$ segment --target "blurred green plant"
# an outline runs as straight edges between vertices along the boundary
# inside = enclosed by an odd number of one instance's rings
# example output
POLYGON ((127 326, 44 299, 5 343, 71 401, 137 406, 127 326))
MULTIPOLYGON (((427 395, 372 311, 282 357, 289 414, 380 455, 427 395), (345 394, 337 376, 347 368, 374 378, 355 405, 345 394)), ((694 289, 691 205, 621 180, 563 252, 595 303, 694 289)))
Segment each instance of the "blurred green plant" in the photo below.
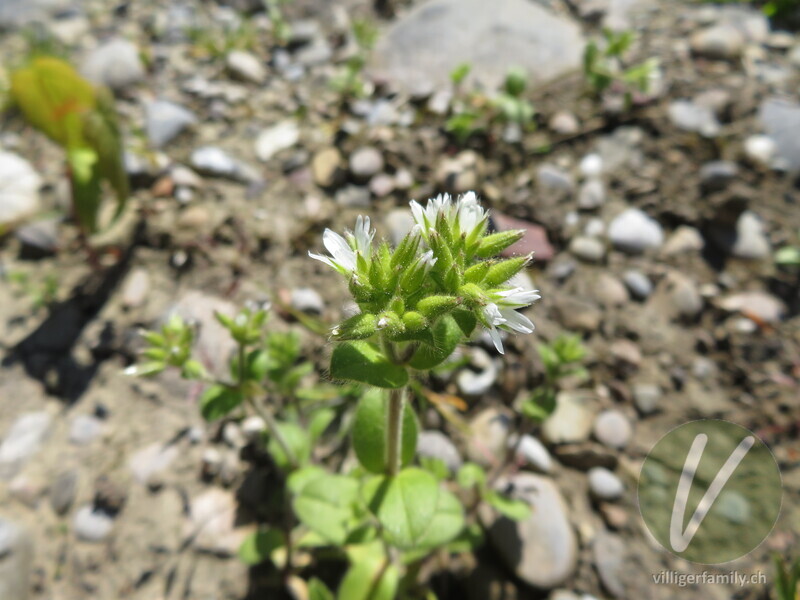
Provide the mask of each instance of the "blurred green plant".
POLYGON ((536 422, 543 422, 555 409, 559 385, 562 380, 569 377, 582 379, 588 376, 588 371, 580 364, 586 356, 587 351, 581 340, 580 336, 572 334, 561 334, 550 344, 538 344, 537 350, 544 369, 544 381, 522 405, 522 411, 525 416, 536 422))
POLYGON ((776 555, 773 557, 775 568, 774 600, 800 600, 800 558, 793 561, 789 558, 776 555))
POLYGON ((659 69, 659 62, 657 58, 650 58, 640 63, 626 66, 625 58, 636 38, 635 32, 628 30, 617 32, 609 29, 603 29, 603 41, 592 40, 587 44, 584 52, 583 63, 584 74, 587 84, 597 98, 610 91, 624 94, 626 108, 631 109, 634 92, 645 94, 651 91, 651 84, 659 69))
POLYGON ((227 25, 221 27, 190 27, 186 32, 187 37, 192 45, 195 54, 216 60, 223 59, 230 51, 239 50, 251 52, 256 51, 258 44, 258 32, 249 19, 243 19, 234 27, 227 25))
POLYGON ((351 34, 354 44, 354 51, 345 61, 343 66, 339 68, 329 82, 330 87, 344 99, 351 98, 362 98, 369 95, 369 86, 363 76, 363 71, 367 61, 369 53, 373 48, 378 36, 378 30, 374 23, 365 19, 357 19, 353 21, 351 34))
POLYGON ((117 208, 113 219, 118 218, 125 206, 129 193, 128 180, 123 163, 121 136, 112 94, 104 87, 94 86, 78 74, 71 65, 60 59, 51 57, 35 57, 28 65, 14 71, 11 75, 10 95, 13 102, 20 110, 30 125, 42 132, 65 150, 75 216, 83 233, 95 233, 99 227, 98 219, 103 199, 102 183, 107 181, 117 196, 117 208))
POLYGON ((500 92, 491 98, 477 91, 469 92, 464 91, 464 83, 471 70, 470 64, 464 63, 455 68, 449 75, 454 87, 454 98, 453 107, 444 127, 445 131, 451 134, 459 145, 464 145, 470 138, 491 129, 495 123, 513 124, 524 130, 532 130, 535 124, 533 119, 536 113, 533 104, 523 96, 527 87, 527 74, 523 69, 515 68, 509 69, 500 92))
MULTIPOLYGON (((800 266, 800 245, 794 244, 787 244, 776 251, 774 255, 775 264, 782 266, 800 266)), ((800 231, 798 231, 796 235, 796 239, 800 239, 800 231)))
POLYGON ((9 284, 20 293, 30 298, 33 311, 37 311, 42 308, 46 308, 56 302, 58 298, 59 285, 58 278, 53 274, 46 275, 43 281, 38 283, 34 283, 27 272, 19 270, 13 270, 6 273, 4 277, 9 284))
POLYGON ((272 32, 276 42, 280 45, 286 45, 289 41, 291 37, 291 27, 284 15, 283 6, 291 3, 294 0, 264 0, 265 9, 272 25, 272 32))

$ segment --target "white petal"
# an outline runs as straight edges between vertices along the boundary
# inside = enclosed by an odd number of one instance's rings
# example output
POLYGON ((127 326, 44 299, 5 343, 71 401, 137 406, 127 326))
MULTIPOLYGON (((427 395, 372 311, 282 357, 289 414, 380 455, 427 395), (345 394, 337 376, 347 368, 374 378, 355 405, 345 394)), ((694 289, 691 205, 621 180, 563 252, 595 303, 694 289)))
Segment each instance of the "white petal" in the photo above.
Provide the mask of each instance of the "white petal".
POLYGON ((511 309, 499 309, 505 320, 504 326, 520 333, 531 333, 534 329, 533 323, 525 316, 511 309))
POLYGON ((424 227, 424 209, 419 203, 414 200, 413 199, 410 203, 413 218, 416 224, 420 226, 421 228, 424 227))
POLYGON ((504 350, 501 335, 497 328, 492 327, 488 331, 491 338, 497 350, 500 354, 504 354, 504 350))
POLYGON ((348 270, 355 270, 356 264, 356 257, 355 253, 347 242, 343 237, 327 228, 323 235, 323 243, 332 256, 335 261, 348 270))
POLYGON ((495 295, 501 298, 500 304, 507 306, 511 306, 520 307, 527 306, 541 297, 538 293, 538 290, 526 290, 520 287, 513 288, 513 289, 496 292, 495 295))
POLYGON ((339 270, 339 266, 335 263, 334 263, 330 257, 324 255, 318 254, 313 253, 309 251, 308 253, 309 257, 314 258, 312 259, 318 260, 338 270, 339 270))
POLYGON ((497 305, 493 303, 490 303, 483 307, 482 311, 484 316, 489 323, 493 326, 501 325, 505 323, 505 320, 499 309, 497 305))

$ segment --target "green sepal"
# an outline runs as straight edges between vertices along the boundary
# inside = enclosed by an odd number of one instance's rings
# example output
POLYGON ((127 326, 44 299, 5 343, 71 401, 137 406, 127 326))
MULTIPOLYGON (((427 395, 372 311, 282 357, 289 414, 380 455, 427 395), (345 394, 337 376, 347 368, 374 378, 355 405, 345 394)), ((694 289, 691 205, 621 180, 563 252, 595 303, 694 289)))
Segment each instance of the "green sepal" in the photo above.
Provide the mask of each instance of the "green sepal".
POLYGON ((463 333, 460 327, 450 315, 445 315, 433 326, 433 344, 423 344, 408 363, 412 368, 423 371, 431 369, 445 361, 451 355, 463 338, 463 333))
POLYGON ((369 313, 360 313, 343 321, 335 330, 333 337, 337 340, 356 340, 367 339, 376 333, 378 318, 376 315, 369 313))
POLYGON ((464 282, 468 284, 480 284, 484 279, 490 268, 492 263, 484 260, 478 262, 467 269, 464 274, 464 282))
POLYGON ((496 263, 491 266, 485 277, 483 284, 488 288, 494 288, 505 283, 524 268, 528 263, 529 257, 516 257, 510 259, 504 260, 496 263))
POLYGON ((459 304, 459 300, 456 296, 434 295, 421 299, 416 306, 416 310, 429 320, 432 321, 454 309, 459 304))
POLYGON ((475 252, 476 256, 482 258, 490 258, 497 255, 523 238, 525 234, 525 230, 509 230, 488 235, 481 239, 479 244, 475 252))

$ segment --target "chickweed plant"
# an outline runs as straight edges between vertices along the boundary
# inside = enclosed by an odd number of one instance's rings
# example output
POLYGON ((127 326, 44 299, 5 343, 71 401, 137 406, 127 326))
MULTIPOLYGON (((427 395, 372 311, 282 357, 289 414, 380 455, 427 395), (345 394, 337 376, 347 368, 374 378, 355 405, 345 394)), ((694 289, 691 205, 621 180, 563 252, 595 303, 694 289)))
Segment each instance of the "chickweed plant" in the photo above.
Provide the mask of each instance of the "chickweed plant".
POLYGON ((791 559, 783 557, 779 555, 775 555, 774 560, 776 574, 774 588, 774 600, 800 600, 800 559, 795 559, 792 563, 791 559))
POLYGON ((488 97, 478 92, 464 93, 463 84, 470 71, 469 64, 462 64, 453 71, 450 76, 454 87, 456 99, 452 112, 445 124, 445 130, 453 136, 459 144, 463 145, 473 136, 490 129, 496 123, 515 126, 522 130, 531 130, 535 127, 534 117, 536 113, 533 104, 524 97, 527 84, 527 75, 523 69, 515 68, 509 69, 502 87, 498 94, 493 97, 488 97))
POLYGON ((367 61, 368 55, 377 40, 378 31, 374 24, 367 20, 361 19, 353 21, 352 32, 352 37, 355 47, 354 51, 345 61, 344 65, 334 74, 329 83, 330 87, 340 95, 342 99, 368 97, 371 92, 371 86, 364 80, 363 71, 367 61))
POLYGON ((386 600, 434 596, 416 581, 422 564, 441 549, 453 552, 472 550, 480 539, 480 528, 470 521, 476 502, 487 502, 510 519, 528 516, 528 506, 497 493, 482 468, 469 462, 449 481, 449 473, 428 463, 414 464, 418 429, 412 392, 418 380, 447 361, 458 345, 484 327, 499 353, 504 353, 502 331, 532 333, 534 324, 520 312, 540 297, 536 291, 511 286, 508 281, 528 265, 531 256, 497 259, 498 254, 521 238, 522 231, 488 232, 488 215, 472 192, 455 199, 443 194, 424 205, 410 202, 415 226, 395 248, 376 240, 368 217, 358 216, 354 229, 341 235, 326 229, 322 238, 326 254, 308 254, 340 274, 359 310, 329 330, 332 347, 329 375, 360 396, 353 410, 346 402, 337 409, 318 404, 314 410, 299 411, 296 405, 318 400, 321 395, 300 392, 310 366, 298 362, 297 345, 284 346, 288 341, 263 332, 267 311, 248 309, 234 317, 216 315, 237 344, 228 379, 213 378, 192 354, 194 328, 174 317, 157 332, 146 332, 142 363, 129 368, 130 374, 153 375, 169 367, 179 369, 184 377, 209 383, 199 405, 204 418, 212 420, 252 411, 265 422, 264 444, 276 467, 284 474, 287 503, 292 507, 288 525, 262 528, 245 542, 239 554, 248 563, 271 561, 291 578, 300 554, 347 561, 350 565, 338 581, 309 580, 310 597, 346 600, 386 600), (350 424, 350 442, 357 463, 344 462, 335 473, 322 467, 314 450, 331 423, 344 414, 340 423, 350 424), (327 584, 339 584, 335 596, 327 584))
POLYGON ((101 226, 99 217, 103 199, 103 183, 107 182, 116 196, 117 206, 114 219, 120 215, 128 199, 128 178, 123 165, 121 134, 111 92, 102 86, 95 86, 79 75, 70 64, 58 58, 39 55, 11 74, 10 96, 13 102, 20 110, 30 125, 39 130, 65 150, 75 218, 83 234, 94 234, 101 226))
POLYGON ((629 110, 633 103, 634 94, 646 94, 652 91, 653 82, 659 75, 659 62, 657 58, 651 58, 639 63, 626 66, 626 55, 636 39, 635 33, 629 30, 617 32, 604 28, 602 42, 590 41, 585 48, 583 60, 584 76, 591 91, 597 98, 606 93, 620 93, 624 95, 626 109, 629 110))

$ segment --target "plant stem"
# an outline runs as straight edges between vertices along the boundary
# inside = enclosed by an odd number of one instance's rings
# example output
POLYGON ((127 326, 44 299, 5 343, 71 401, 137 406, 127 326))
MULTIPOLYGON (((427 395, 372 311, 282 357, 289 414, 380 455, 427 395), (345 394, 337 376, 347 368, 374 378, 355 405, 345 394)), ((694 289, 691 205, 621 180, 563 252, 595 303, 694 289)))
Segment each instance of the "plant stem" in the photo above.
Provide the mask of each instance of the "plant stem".
POLYGON ((406 392, 406 387, 399 389, 394 389, 390 391, 389 408, 387 415, 387 469, 388 475, 393 476, 397 475, 400 470, 402 461, 402 434, 403 416, 406 392))

